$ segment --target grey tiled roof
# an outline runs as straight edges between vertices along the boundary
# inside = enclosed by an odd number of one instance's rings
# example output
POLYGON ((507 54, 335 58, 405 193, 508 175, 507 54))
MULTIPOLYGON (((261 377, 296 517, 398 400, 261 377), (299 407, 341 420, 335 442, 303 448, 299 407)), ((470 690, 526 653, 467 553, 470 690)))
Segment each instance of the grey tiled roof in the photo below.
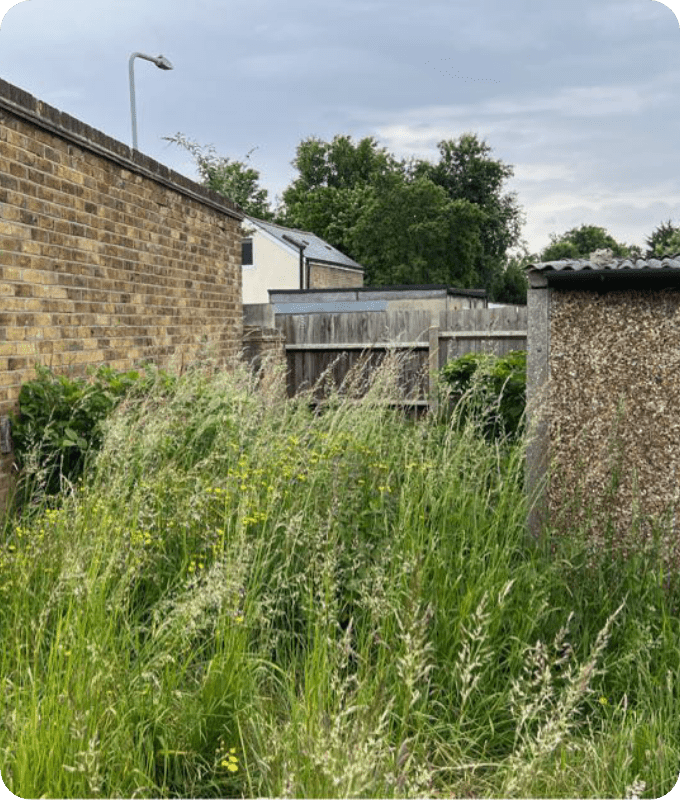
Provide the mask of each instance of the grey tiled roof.
POLYGON ((644 258, 640 257, 626 258, 615 258, 605 264, 594 263, 586 259, 579 259, 552 261, 527 265, 526 270, 553 271, 557 272, 578 271, 627 272, 641 270, 680 269, 680 255, 664 256, 660 258, 644 258))
POLYGON ((287 247, 292 247, 291 242, 283 238, 286 234, 305 246, 304 256, 312 261, 323 261, 346 267, 363 270, 362 266, 311 232, 288 228, 252 217, 246 217, 245 222, 249 221, 256 224, 280 241, 287 247))

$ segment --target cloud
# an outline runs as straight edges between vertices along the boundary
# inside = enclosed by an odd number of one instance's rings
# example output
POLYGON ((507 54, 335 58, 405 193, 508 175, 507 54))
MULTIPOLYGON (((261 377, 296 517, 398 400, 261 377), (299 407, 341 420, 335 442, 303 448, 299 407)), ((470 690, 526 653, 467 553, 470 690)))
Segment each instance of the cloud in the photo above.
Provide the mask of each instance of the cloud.
POLYGON ((521 205, 529 209, 523 234, 532 252, 537 252, 548 245, 550 233, 561 234, 572 228, 585 224, 592 224, 604 227, 619 241, 644 247, 644 240, 661 222, 670 218, 680 223, 680 201, 675 200, 678 196, 678 187, 671 181, 624 189, 607 186, 595 181, 579 183, 577 187, 567 191, 563 183, 549 191, 514 180, 510 187, 517 190, 521 205))
POLYGON ((677 0, 656 1, 659 5, 651 5, 649 1, 645 2, 638 0, 613 0, 613 2, 598 3, 591 3, 586 12, 586 17, 588 21, 610 32, 626 31, 631 22, 657 24, 663 20, 665 25, 668 15, 660 6, 665 6, 680 18, 679 8, 680 4, 677 0))
POLYGON ((547 181, 564 181, 571 182, 575 180, 575 169, 564 164, 554 163, 534 163, 532 164, 523 164, 519 165, 514 168, 514 179, 524 184, 537 183, 543 183, 547 181))
POLYGON ((550 232, 560 233, 583 224, 603 225, 620 241, 640 244, 662 220, 680 216, 680 182, 668 177, 674 165, 655 155, 653 135, 645 133, 666 117, 680 78, 676 72, 663 72, 646 81, 632 81, 616 85, 564 86, 553 92, 537 92, 527 96, 496 94, 477 103, 439 104, 407 109, 379 119, 376 111, 368 115, 381 142, 398 155, 438 160, 437 142, 472 130, 493 147, 493 155, 514 166, 514 176, 507 184, 508 191, 515 191, 527 217, 523 233, 533 253, 547 246, 550 232), (640 130, 641 118, 649 120, 640 130))

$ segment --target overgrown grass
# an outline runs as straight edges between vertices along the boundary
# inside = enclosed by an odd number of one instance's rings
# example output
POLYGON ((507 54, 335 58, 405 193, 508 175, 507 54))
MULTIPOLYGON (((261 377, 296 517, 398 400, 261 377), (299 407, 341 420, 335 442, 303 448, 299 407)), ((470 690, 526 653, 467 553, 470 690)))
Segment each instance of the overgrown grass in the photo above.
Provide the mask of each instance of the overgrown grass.
POLYGON ((626 560, 594 555, 582 536, 532 542, 526 535, 522 443, 489 443, 475 426, 408 420, 385 404, 392 376, 388 365, 363 401, 336 395, 317 413, 303 398, 288 402, 257 387, 245 371, 187 373, 168 394, 126 401, 109 423, 102 452, 84 484, 61 494, 58 505, 6 523, 0 557, 0 771, 7 787, 21 797, 433 796, 662 797, 677 781, 680 746, 678 586, 650 549, 626 560))

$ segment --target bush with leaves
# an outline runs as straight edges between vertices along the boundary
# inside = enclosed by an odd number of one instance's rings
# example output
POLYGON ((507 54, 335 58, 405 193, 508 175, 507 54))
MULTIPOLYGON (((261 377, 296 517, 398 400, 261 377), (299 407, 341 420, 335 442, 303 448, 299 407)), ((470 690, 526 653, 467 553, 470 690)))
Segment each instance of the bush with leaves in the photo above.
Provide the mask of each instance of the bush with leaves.
POLYGON ((447 363, 440 371, 440 381, 453 403, 461 405, 461 419, 472 419, 479 423, 488 438, 504 437, 515 438, 521 434, 526 402, 526 351, 512 351, 502 357, 481 353, 469 353, 447 363))
POLYGON ((20 470, 19 499, 25 500, 34 495, 53 495, 60 491, 64 478, 73 483, 81 476, 89 454, 99 449, 103 439, 103 422, 125 396, 132 394, 146 393, 157 380, 167 383, 173 378, 149 366, 141 372, 135 370, 119 373, 106 366, 102 366, 86 379, 54 374, 50 368, 36 364, 36 378, 23 384, 18 399, 19 413, 12 416, 12 437, 16 463, 20 470))

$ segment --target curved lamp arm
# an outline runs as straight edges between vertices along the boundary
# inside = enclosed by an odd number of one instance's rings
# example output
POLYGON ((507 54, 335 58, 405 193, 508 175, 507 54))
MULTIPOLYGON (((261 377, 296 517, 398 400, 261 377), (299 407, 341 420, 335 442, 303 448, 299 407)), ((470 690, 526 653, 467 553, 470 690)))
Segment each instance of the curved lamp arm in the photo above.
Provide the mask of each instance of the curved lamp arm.
POLYGON ((165 70, 172 70, 173 66, 169 60, 162 55, 155 57, 139 52, 133 52, 129 59, 129 77, 132 127, 132 145, 134 150, 138 150, 137 143, 136 101, 135 98, 134 75, 134 58, 141 58, 149 61, 153 63, 159 68, 165 70))

